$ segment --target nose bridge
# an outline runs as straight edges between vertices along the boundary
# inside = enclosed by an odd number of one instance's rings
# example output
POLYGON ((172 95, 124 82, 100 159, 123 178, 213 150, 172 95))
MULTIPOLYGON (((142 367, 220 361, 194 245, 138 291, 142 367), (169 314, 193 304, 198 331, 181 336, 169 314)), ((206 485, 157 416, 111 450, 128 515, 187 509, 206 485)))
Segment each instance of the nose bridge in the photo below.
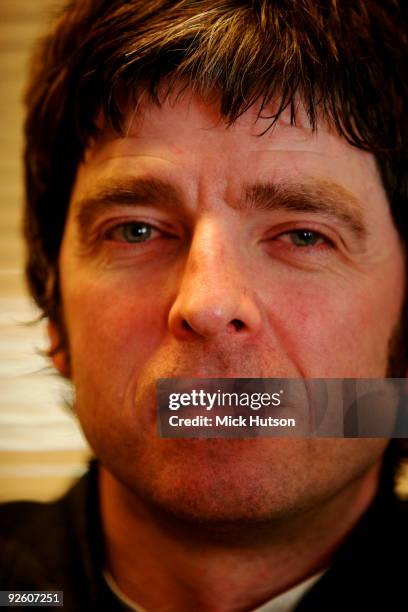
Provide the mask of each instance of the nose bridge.
POLYGON ((239 242, 228 222, 222 223, 214 217, 209 216, 200 220, 195 229, 176 299, 170 311, 169 320, 170 327, 174 333, 212 337, 224 332, 246 328, 256 320, 254 307, 250 307, 247 296, 246 279, 241 260, 239 242))
POLYGON ((217 220, 210 217, 198 224, 194 233, 183 277, 183 283, 188 296, 193 297, 195 292, 204 292, 203 298, 217 295, 217 293, 226 290, 231 299, 238 288, 236 284, 242 282, 244 278, 238 279, 234 269, 236 265, 237 254, 237 244, 233 245, 226 227, 222 226, 217 220))

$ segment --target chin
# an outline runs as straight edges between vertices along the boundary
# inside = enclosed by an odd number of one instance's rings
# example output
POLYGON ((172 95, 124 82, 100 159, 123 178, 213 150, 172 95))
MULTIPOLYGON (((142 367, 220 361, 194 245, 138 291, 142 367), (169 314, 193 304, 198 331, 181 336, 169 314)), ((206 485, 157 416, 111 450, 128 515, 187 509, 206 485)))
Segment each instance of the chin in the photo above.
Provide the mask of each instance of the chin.
MULTIPOLYGON (((153 510, 195 524, 215 525, 240 523, 255 524, 286 516, 302 505, 302 498, 307 488, 307 471, 293 464, 295 451, 294 440, 247 440, 207 439, 203 440, 160 440, 134 454, 133 461, 128 458, 119 465, 116 459, 112 473, 138 498, 153 510)), ((305 441, 297 440, 295 445, 298 449, 297 457, 304 455, 305 441)))

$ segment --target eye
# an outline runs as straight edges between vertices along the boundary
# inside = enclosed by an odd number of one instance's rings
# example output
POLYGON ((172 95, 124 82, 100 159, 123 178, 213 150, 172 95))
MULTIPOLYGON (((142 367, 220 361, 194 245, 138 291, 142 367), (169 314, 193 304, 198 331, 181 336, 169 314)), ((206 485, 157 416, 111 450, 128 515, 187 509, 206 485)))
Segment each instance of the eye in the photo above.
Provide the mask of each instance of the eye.
POLYGON ((135 222, 131 222, 123 223, 117 226, 110 231, 107 236, 108 239, 132 244, 146 242, 152 238, 157 230, 149 224, 145 222, 135 222))
POLYGON ((325 244, 331 244, 329 240, 323 237, 320 233, 307 229, 299 229, 286 232, 280 235, 279 238, 284 240, 285 242, 289 242, 293 245, 300 248, 305 247, 312 247, 318 245, 325 244))

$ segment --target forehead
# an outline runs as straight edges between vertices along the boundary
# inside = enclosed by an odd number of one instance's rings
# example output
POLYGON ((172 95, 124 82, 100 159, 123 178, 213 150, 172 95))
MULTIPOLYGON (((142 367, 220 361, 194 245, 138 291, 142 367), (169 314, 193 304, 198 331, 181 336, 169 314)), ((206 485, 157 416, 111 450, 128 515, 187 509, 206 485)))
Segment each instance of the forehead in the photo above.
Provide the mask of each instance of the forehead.
POLYGON ((128 153, 133 154, 137 148, 142 155, 145 148, 164 147, 176 155, 183 151, 183 147, 188 147, 191 159, 199 153, 203 156, 207 153, 207 162, 213 160, 218 164, 221 158, 225 158, 227 154, 239 153, 250 157, 271 153, 277 158, 286 152, 296 154, 299 158, 316 157, 316 162, 324 165, 324 157, 329 161, 346 157, 360 168, 375 171, 375 161, 373 156, 350 145, 321 117, 316 130, 313 130, 302 104, 298 103, 295 115, 295 124, 291 123, 289 108, 283 111, 275 125, 271 127, 273 114, 277 111, 278 104, 272 104, 261 112, 258 106, 254 105, 230 125, 220 116, 218 103, 205 101, 199 96, 187 91, 175 97, 167 98, 159 105, 142 99, 137 108, 126 112, 123 133, 120 135, 111 128, 105 127, 100 130, 98 137, 91 142, 86 151, 85 162, 100 162, 109 157, 124 156, 128 153), (220 142, 224 148, 219 150, 220 142))
POLYGON ((386 197, 373 155, 349 145, 322 117, 314 131, 300 102, 297 107, 295 125, 291 122, 289 109, 283 112, 273 127, 270 120, 277 108, 273 104, 262 112, 254 105, 230 125, 220 116, 218 104, 206 101, 191 92, 185 92, 177 97, 165 99, 161 105, 142 100, 137 109, 127 111, 123 134, 105 126, 88 147, 77 178, 83 189, 90 191, 102 176, 112 176, 152 174, 186 188, 193 183, 223 186, 227 200, 242 192, 242 183, 251 181, 286 182, 324 180, 347 189, 363 202, 370 202, 370 206, 388 208, 386 197))

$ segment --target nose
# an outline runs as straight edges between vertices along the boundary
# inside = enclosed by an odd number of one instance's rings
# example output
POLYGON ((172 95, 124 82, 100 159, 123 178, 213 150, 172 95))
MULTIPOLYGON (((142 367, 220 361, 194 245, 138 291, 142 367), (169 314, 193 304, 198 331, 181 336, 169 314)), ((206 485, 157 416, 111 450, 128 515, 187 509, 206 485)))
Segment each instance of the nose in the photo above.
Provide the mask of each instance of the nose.
POLYGON ((196 228, 193 237, 177 295, 169 314, 169 329, 179 339, 190 340, 199 338, 208 339, 224 334, 244 335, 258 331, 261 321, 261 316, 258 305, 251 293, 247 276, 244 271, 244 266, 239 263, 242 259, 237 242, 225 228, 220 227, 214 222, 209 221, 196 228))

